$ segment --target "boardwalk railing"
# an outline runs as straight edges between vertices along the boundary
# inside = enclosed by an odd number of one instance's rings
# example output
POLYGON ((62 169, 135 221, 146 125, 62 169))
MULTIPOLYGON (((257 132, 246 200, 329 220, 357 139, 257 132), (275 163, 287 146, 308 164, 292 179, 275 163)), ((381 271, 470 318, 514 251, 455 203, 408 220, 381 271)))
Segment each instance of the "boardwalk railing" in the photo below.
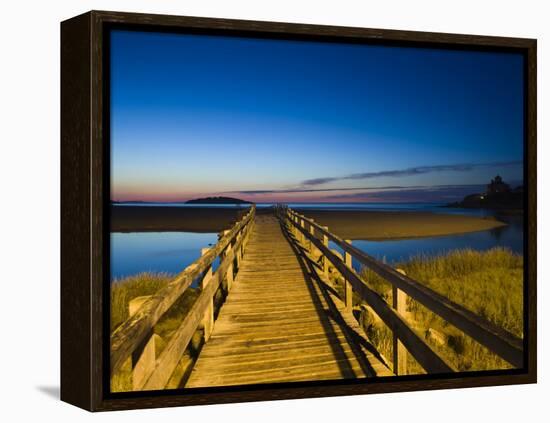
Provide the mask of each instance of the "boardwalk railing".
POLYGON ((132 360, 133 390, 146 390, 161 389, 165 387, 189 344, 194 333, 202 326, 204 333, 204 342, 208 341, 213 326, 214 312, 214 296, 220 285, 228 292, 240 262, 254 222, 255 206, 252 206, 248 213, 229 230, 225 231, 215 246, 202 251, 203 255, 179 274, 160 291, 142 301, 135 307, 130 306, 130 317, 113 332, 110 339, 111 349, 110 357, 111 375, 116 374, 127 360, 132 360), (198 278, 201 278, 200 287, 200 294, 163 350, 159 357, 155 357, 154 348, 155 337, 153 328, 161 318, 198 278), (212 271, 213 262, 220 257, 220 262, 216 271, 212 271))
POLYGON ((519 338, 439 294, 407 276, 403 273, 375 259, 352 245, 350 241, 344 240, 332 233, 325 227, 285 206, 280 206, 276 209, 278 215, 301 244, 306 246, 309 254, 319 253, 322 271, 327 274, 329 263, 345 278, 344 301, 347 307, 352 307, 353 292, 357 293, 373 310, 394 334, 393 357, 394 374, 403 374, 398 370, 404 367, 406 349, 428 373, 439 373, 456 371, 453 367, 439 356, 411 327, 404 316, 405 299, 409 296, 487 348, 501 358, 518 368, 523 367, 523 341, 519 338), (392 307, 353 270, 352 260, 356 260, 362 265, 376 273, 390 284, 393 290, 393 302, 392 307), (329 248, 329 240, 344 251, 344 258, 329 248))

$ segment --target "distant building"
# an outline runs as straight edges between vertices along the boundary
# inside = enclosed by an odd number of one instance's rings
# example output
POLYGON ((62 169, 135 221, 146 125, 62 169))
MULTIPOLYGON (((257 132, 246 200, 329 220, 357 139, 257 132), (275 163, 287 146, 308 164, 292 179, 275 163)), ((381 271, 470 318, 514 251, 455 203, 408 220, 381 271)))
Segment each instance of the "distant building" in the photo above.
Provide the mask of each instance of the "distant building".
POLYGON ((497 175, 494 179, 492 179, 490 184, 487 185, 487 194, 501 193, 505 193, 510 192, 510 187, 508 184, 504 183, 501 176, 497 175))

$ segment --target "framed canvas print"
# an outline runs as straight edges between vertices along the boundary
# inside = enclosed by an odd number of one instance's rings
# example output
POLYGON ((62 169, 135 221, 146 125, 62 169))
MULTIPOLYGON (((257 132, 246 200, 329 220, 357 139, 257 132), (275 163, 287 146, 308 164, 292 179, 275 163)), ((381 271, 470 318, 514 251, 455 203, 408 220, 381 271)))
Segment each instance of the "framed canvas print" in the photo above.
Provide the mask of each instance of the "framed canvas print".
POLYGON ((93 11, 61 23, 61 192, 62 196, 61 399, 92 411, 527 383, 536 382, 536 40, 93 11))

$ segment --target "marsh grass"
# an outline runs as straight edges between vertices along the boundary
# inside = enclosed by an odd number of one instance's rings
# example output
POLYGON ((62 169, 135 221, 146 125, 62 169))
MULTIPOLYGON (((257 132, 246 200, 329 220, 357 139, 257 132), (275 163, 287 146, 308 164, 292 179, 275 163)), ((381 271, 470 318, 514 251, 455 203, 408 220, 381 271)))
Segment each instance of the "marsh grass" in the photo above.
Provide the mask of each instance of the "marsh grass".
POLYGON ((129 317, 129 304, 131 300, 137 297, 151 295, 155 293, 170 281, 172 275, 165 273, 155 273, 146 272, 120 279, 115 279, 111 285, 111 316, 110 327, 112 332, 123 322, 129 317))
MULTIPOLYGON (((404 270, 408 276, 521 338, 523 337, 523 257, 504 248, 494 248, 484 252, 467 249, 463 250, 456 250, 440 256, 415 256, 410 261, 394 266, 404 270)), ((499 369, 511 368, 509 364, 439 317, 414 300, 407 298, 407 319, 418 332, 426 337, 432 347, 460 371, 499 369), (437 336, 427 336, 431 333, 437 336)), ((392 334, 387 327, 379 325, 370 325, 365 328, 374 344, 386 357, 391 358, 392 334)), ((391 285, 370 270, 363 269, 360 276, 391 305, 391 285)), ((422 369, 409 354, 410 359, 408 363, 409 373, 419 373, 422 369)))
MULTIPOLYGON (((136 297, 152 295, 164 287, 173 279, 174 275, 163 273, 152 273, 146 272, 113 281, 111 288, 111 333, 129 317, 129 302, 136 297)), ((154 333, 156 337, 155 346, 156 356, 160 355, 199 295, 199 290, 195 288, 188 288, 184 293, 163 316, 155 326, 154 333)), ((202 330, 198 330, 194 335, 189 347, 175 372, 181 374, 169 382, 169 386, 177 387, 179 381, 187 370, 195 357, 202 344, 202 330)), ((131 372, 131 362, 129 359, 123 366, 120 372, 111 379, 111 388, 113 392, 132 391, 131 372)))

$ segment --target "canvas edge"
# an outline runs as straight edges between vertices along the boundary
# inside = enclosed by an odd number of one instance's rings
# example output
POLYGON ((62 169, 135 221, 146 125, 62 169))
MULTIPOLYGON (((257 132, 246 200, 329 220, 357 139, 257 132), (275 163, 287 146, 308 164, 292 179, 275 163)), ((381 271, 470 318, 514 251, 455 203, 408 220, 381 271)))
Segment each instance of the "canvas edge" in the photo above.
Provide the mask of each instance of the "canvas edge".
POLYGON ((91 43, 89 38, 91 13, 87 13, 63 22, 60 29, 61 39, 61 150, 61 214, 60 218, 61 236, 61 307, 60 314, 61 328, 60 347, 61 355, 60 396, 61 400, 86 409, 91 409, 92 401, 90 389, 92 378, 90 373, 92 324, 90 316, 92 304, 90 270, 91 238, 93 229, 90 223, 91 208, 90 187, 90 129, 92 125, 90 110, 91 43))

